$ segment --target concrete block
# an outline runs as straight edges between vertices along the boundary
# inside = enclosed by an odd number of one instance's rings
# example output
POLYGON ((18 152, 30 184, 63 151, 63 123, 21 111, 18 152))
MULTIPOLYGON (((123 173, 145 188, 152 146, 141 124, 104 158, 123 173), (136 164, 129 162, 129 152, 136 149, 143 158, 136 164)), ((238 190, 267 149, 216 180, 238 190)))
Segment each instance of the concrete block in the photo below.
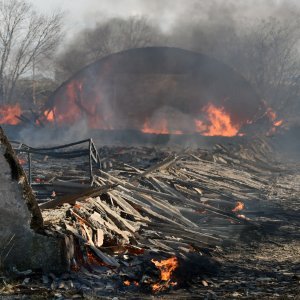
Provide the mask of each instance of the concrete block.
POLYGON ((43 229, 43 221, 41 213, 35 198, 28 183, 26 175, 21 167, 9 142, 0 127, 0 268, 11 269, 14 267, 21 271, 29 269, 33 270, 37 269, 45 271, 62 272, 69 270, 73 251, 73 243, 72 238, 64 236, 47 236, 43 229))

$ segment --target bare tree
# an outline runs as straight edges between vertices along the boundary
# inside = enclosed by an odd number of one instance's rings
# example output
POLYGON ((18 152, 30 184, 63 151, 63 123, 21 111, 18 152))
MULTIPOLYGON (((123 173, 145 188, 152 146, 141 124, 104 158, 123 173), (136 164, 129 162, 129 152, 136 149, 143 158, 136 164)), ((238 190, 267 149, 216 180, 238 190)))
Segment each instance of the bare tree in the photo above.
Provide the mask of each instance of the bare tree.
POLYGON ((252 26, 240 36, 231 54, 227 55, 227 62, 235 68, 249 80, 261 96, 279 110, 282 110, 287 103, 298 94, 299 90, 300 68, 300 58, 298 49, 300 38, 300 34, 299 25, 294 22, 285 22, 271 17, 270 19, 259 22, 256 26, 252 26))
POLYGON ((78 70, 86 65, 95 61, 109 54, 132 48, 143 47, 155 45, 158 43, 162 35, 159 29, 153 25, 151 23, 145 16, 137 16, 126 19, 114 18, 102 23, 97 24, 96 28, 86 29, 79 33, 63 54, 57 59, 57 67, 63 74, 63 79, 66 79, 78 70))
POLYGON ((21 76, 26 75, 31 70, 33 64, 38 64, 41 59, 52 54, 57 46, 61 36, 62 13, 55 13, 49 16, 42 15, 35 12, 31 5, 24 0, 7 0, 2 2, 0 9, 0 103, 10 102, 13 96, 17 83, 21 76))

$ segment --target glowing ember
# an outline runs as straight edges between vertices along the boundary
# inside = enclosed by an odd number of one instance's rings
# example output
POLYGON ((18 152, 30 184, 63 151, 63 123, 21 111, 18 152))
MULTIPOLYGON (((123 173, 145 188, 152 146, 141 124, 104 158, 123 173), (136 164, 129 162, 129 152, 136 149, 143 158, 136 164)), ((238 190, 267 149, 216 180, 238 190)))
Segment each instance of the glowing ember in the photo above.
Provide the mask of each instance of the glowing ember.
POLYGON ((175 134, 177 135, 182 134, 182 131, 178 130, 169 130, 168 122, 167 119, 163 118, 154 124, 150 124, 152 123, 147 119, 146 120, 144 123, 143 128, 140 130, 144 133, 153 134, 175 134))
POLYGON ((195 123, 196 131, 200 133, 205 136, 225 136, 230 137, 235 136, 238 134, 240 127, 232 122, 230 115, 227 113, 223 107, 218 107, 212 104, 208 104, 208 105, 204 107, 202 111, 206 113, 207 123, 201 120, 195 119, 195 123))
POLYGON ((243 202, 238 201, 237 203, 236 201, 236 205, 234 209, 232 209, 232 212, 235 212, 243 210, 245 206, 243 202))
POLYGON ((126 280, 122 283, 126 286, 131 286, 129 285, 139 286, 139 283, 136 281, 131 282, 128 280, 126 280))
POLYGON ((41 183, 44 182, 44 179, 40 178, 36 178, 33 180, 37 183, 41 183))
POLYGON ((167 124, 167 120, 163 119, 162 121, 157 124, 153 127, 151 125, 149 121, 150 120, 146 120, 141 131, 144 133, 153 134, 166 134, 170 133, 168 131, 167 124))
POLYGON ((273 126, 274 125, 276 127, 278 127, 282 125, 283 124, 283 120, 281 120, 274 122, 273 126))
POLYGON ((24 165, 25 165, 26 161, 25 159, 19 158, 18 160, 19 164, 24 165))
POLYGON ((165 290, 171 286, 173 286, 173 287, 177 285, 177 282, 169 282, 171 283, 166 282, 164 283, 156 283, 152 285, 152 288, 153 292, 159 292, 165 290))
POLYGON ((160 262, 153 259, 150 261, 159 269, 161 274, 160 275, 162 281, 165 281, 165 283, 156 283, 152 285, 153 292, 154 291, 159 291, 166 288, 170 285, 173 286, 177 284, 173 282, 169 283, 170 280, 173 272, 177 269, 179 264, 178 261, 177 257, 172 257, 166 260, 163 260, 160 262))
POLYGON ((270 108, 267 108, 267 109, 266 113, 269 119, 273 121, 277 118, 277 114, 270 108))
MULTIPOLYGON (((276 133, 278 127, 282 126, 283 122, 284 122, 283 120, 279 120, 277 119, 278 117, 276 113, 269 107, 267 107, 266 112, 266 114, 269 120, 272 122, 273 126, 267 133, 267 136, 271 135, 275 133, 276 133)), ((265 104, 266 106, 266 103, 265 104)))
POLYGON ((6 124, 13 125, 17 125, 20 121, 17 117, 21 115, 22 111, 20 105, 18 104, 14 104, 16 105, 5 105, 0 107, 0 124, 6 124))
POLYGON ((47 121, 52 122, 54 121, 54 112, 55 108, 52 109, 44 112, 44 116, 45 116, 47 121))
POLYGON ((127 280, 123 282, 125 286, 130 286, 130 284, 131 284, 129 280, 127 280))
POLYGON ((89 265, 100 266, 105 266, 107 265, 96 256, 93 253, 93 252, 86 247, 87 257, 88 263, 89 265))

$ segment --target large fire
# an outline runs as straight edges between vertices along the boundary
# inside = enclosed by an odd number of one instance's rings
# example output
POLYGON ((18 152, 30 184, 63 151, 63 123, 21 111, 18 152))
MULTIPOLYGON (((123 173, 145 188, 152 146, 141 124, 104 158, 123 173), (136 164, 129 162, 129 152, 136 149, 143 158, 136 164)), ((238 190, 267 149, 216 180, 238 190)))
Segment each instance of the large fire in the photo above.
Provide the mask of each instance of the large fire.
POLYGON ((16 117, 19 117, 20 116, 22 112, 21 108, 19 104, 14 104, 16 105, 6 105, 0 106, 0 124, 7 124, 12 125, 16 125, 21 121, 16 117))
POLYGON ((171 257, 171 258, 164 260, 160 261, 160 262, 153 259, 151 260, 160 271, 160 276, 161 282, 153 284, 151 289, 155 292, 161 291, 169 287, 169 286, 173 286, 177 284, 176 282, 171 282, 171 278, 174 271, 178 268, 179 264, 177 257, 171 257))
MULTIPOLYGON (((227 137, 236 136, 239 132, 241 124, 234 124, 228 112, 226 112, 224 107, 219 107, 211 103, 210 103, 202 109, 202 119, 194 119, 190 129, 184 132, 193 133, 197 132, 205 136, 229 136, 227 137)), ((146 119, 141 130, 143 133, 156 134, 183 134, 183 130, 179 129, 175 129, 170 126, 167 116, 158 120, 150 122, 149 119, 146 119)), ((181 123, 178 119, 176 125, 180 127, 181 123)), ((176 123, 176 121, 172 123, 176 123)))
MULTIPOLYGON (((65 100, 56 102, 57 103, 41 112, 39 120, 35 120, 35 124, 55 124, 59 126, 65 125, 69 126, 81 120, 85 120, 89 128, 105 130, 132 129, 139 130, 144 133, 165 135, 170 134, 177 135, 198 133, 204 136, 222 136, 229 137, 246 135, 240 129, 245 125, 254 124, 253 120, 238 121, 224 106, 218 105, 211 102, 189 115, 185 114, 164 112, 163 114, 154 117, 148 116, 131 116, 128 123, 123 123, 113 110, 105 110, 103 97, 97 94, 97 99, 85 97, 82 91, 83 84, 78 81, 71 81, 67 86, 65 100), (128 129, 125 124, 130 124, 128 129)), ((15 125, 21 123, 19 118, 22 114, 22 110, 19 104, 0 106, 0 124, 6 124, 15 125)), ((284 124, 283 120, 278 118, 277 114, 269 107, 265 104, 264 113, 262 117, 268 120, 271 125, 267 130, 267 135, 273 134, 284 124)))
POLYGON ((231 137, 237 135, 241 126, 242 125, 234 124, 233 123, 230 116, 225 110, 224 107, 218 107, 210 103, 201 110, 206 113, 206 121, 198 120, 200 119, 195 119, 195 123, 196 131, 200 133, 205 136, 224 136, 231 137))

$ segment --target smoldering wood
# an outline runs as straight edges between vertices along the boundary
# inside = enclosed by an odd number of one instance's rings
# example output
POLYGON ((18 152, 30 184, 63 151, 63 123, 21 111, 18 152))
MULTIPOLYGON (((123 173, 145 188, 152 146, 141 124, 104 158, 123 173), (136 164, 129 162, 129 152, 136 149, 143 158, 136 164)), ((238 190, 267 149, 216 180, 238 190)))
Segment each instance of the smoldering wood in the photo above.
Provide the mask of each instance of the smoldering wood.
MULTIPOLYGON (((239 149, 230 149, 218 146, 209 152, 201 149, 186 150, 176 155, 169 150, 160 156, 158 151, 153 151, 152 158, 160 162, 153 164, 147 164, 148 150, 136 148, 128 150, 125 158, 139 159, 138 163, 131 165, 129 161, 118 160, 118 153, 110 150, 109 156, 101 161, 110 161, 114 167, 108 170, 95 169, 91 182, 82 179, 89 177, 90 170, 83 171, 72 167, 72 159, 68 158, 71 167, 63 176, 59 177, 59 165, 55 166, 58 174, 46 175, 49 171, 43 170, 43 174, 49 178, 49 182, 44 184, 44 192, 54 190, 57 194, 75 192, 73 195, 57 196, 53 199, 39 205, 46 217, 57 210, 63 212, 62 225, 56 227, 56 230, 70 232, 84 244, 93 249, 95 254, 109 265, 117 267, 117 263, 98 253, 97 249, 112 258, 115 254, 112 249, 134 245, 149 251, 162 251, 171 255, 178 253, 186 253, 190 247, 197 249, 211 249, 226 242, 236 243, 242 231, 260 228, 258 223, 248 218, 240 216, 240 212, 234 212, 237 202, 245 201, 249 204, 254 195, 259 200, 263 200, 265 196, 261 192, 268 182, 263 178, 268 171, 260 161, 268 162, 263 153, 258 153, 255 148, 239 157, 239 149), (248 166, 258 169, 254 173, 248 166), (255 164, 258 157, 259 163, 255 164)), ((41 162, 47 167, 48 159, 41 162)), ((53 150, 47 148, 46 155, 53 150)))

